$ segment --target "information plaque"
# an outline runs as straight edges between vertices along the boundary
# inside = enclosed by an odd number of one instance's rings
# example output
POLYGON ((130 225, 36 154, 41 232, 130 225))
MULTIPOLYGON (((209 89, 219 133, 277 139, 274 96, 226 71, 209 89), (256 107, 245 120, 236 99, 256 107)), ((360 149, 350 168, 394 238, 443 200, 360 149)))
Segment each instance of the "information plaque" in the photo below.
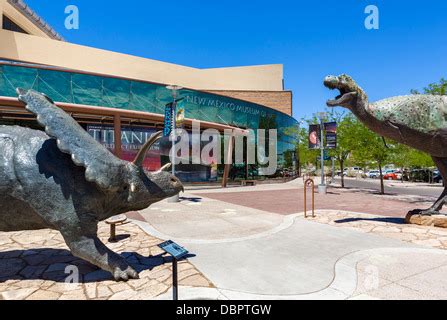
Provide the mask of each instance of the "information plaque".
POLYGON ((188 254, 188 251, 184 248, 174 242, 170 240, 168 240, 158 245, 159 247, 167 253, 174 257, 175 259, 179 260, 184 257, 188 254))
POLYGON ((173 257, 172 264, 173 278, 172 276, 173 284, 173 298, 174 300, 178 300, 178 274, 177 261, 181 259, 187 255, 188 251, 187 250, 171 240, 168 240, 158 245, 158 247, 173 257))

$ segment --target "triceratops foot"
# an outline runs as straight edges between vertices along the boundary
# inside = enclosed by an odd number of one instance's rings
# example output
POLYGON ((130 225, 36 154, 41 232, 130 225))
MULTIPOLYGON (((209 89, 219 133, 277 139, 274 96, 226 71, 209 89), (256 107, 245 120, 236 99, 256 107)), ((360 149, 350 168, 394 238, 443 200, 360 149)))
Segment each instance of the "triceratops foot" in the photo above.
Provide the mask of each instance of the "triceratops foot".
POLYGON ((138 274, 132 267, 129 266, 123 270, 121 267, 115 267, 113 272, 113 276, 116 281, 127 281, 130 279, 139 279, 139 275, 138 274))
POLYGON ((84 259, 106 271, 110 272, 116 281, 126 281, 130 279, 138 279, 138 273, 131 267, 129 265, 125 259, 108 248, 98 239, 96 235, 71 235, 65 236, 65 240, 74 256, 84 259))
POLYGON ((408 214, 413 215, 431 216, 434 215, 439 215, 443 214, 438 211, 430 208, 428 209, 415 209, 408 212, 408 214))

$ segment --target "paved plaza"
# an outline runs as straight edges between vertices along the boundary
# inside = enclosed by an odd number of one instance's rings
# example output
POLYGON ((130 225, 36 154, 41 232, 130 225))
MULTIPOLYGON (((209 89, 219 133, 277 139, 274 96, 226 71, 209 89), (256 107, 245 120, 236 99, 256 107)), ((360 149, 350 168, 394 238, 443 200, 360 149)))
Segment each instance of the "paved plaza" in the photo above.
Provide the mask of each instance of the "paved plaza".
MULTIPOLYGON (((167 291, 172 285, 170 260, 157 246, 162 241, 145 233, 132 222, 118 227, 118 242, 108 244, 109 228, 105 223, 100 223, 98 235, 114 251, 121 254, 140 274, 140 279, 126 282, 115 282, 110 273, 103 271, 89 263, 72 256, 59 232, 47 230, 0 233, 0 300, 22 299, 31 300, 84 300, 88 299, 113 300, 133 299, 144 300, 153 298, 167 291), (73 266, 79 271, 80 283, 66 283, 67 277, 73 273, 73 266)), ((213 285, 188 261, 184 260, 179 265, 179 284, 187 286, 209 287, 213 285)))
POLYGON ((160 202, 142 211, 129 213, 130 223, 118 227, 119 242, 107 243, 109 232, 107 224, 101 224, 99 233, 110 248, 124 256, 140 273, 140 279, 117 283, 111 279, 111 275, 71 255, 58 232, 45 230, 0 233, 0 299, 172 299, 171 264, 157 246, 161 241, 171 239, 186 247, 192 254, 180 264, 180 299, 447 299, 447 281, 444 276, 447 266, 447 229, 403 224, 406 211, 418 207, 426 207, 431 198, 406 195, 379 195, 370 190, 330 188, 328 194, 316 196, 316 217, 303 218, 303 187, 302 178, 283 184, 262 184, 254 187, 208 188, 191 188, 181 195, 180 203, 160 202), (81 284, 66 284, 66 266, 74 265, 79 268, 81 284))
MULTIPOLYGON (((447 233, 444 229, 406 225, 403 219, 407 211, 415 206, 426 206, 429 199, 394 195, 379 196, 367 190, 341 190, 335 187, 325 196, 317 195, 317 205, 316 218, 304 219, 302 204, 298 199, 303 195, 302 181, 296 180, 287 184, 269 185, 241 188, 194 190, 184 195, 180 204, 161 203, 141 212, 141 218, 148 222, 139 223, 146 231, 162 238, 170 238, 180 242, 197 255, 193 262, 217 287, 211 289, 183 288, 184 298, 253 299, 398 299, 402 298, 417 299, 447 298, 447 281, 443 280, 443 269, 447 262, 446 239, 447 233), (417 286, 418 280, 430 277, 433 283, 431 287, 417 286), (336 202, 325 199, 339 197, 336 202), (332 205, 332 209, 317 209, 332 205)), ((168 292, 159 298, 170 298, 168 292)))

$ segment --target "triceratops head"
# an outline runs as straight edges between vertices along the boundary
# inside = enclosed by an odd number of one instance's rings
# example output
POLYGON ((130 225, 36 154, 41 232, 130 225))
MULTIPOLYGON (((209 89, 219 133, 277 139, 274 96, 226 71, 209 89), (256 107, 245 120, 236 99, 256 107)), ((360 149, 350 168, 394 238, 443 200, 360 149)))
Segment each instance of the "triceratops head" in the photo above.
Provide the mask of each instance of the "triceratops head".
POLYGON ((327 76, 324 81, 324 85, 331 90, 338 89, 341 93, 333 100, 327 101, 327 106, 332 107, 339 106, 347 108, 351 110, 355 109, 359 101, 367 101, 367 96, 363 90, 363 89, 359 87, 351 77, 345 74, 338 76, 327 76))
POLYGON ((142 165, 147 151, 157 141, 161 138, 162 132, 157 132, 151 136, 151 137, 140 150, 133 162, 127 164, 129 179, 130 190, 129 191, 129 202, 135 205, 139 206, 140 204, 144 207, 161 200, 175 195, 184 190, 183 186, 179 179, 170 173, 166 171, 171 165, 170 162, 159 170, 154 172, 150 172, 145 170, 142 165))

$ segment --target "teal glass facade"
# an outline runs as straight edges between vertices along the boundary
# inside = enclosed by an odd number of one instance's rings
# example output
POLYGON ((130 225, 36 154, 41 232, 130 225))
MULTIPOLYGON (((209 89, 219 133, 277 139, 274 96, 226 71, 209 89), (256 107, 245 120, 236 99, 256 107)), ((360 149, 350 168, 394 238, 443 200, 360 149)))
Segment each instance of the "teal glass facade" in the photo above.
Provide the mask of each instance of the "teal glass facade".
MULTIPOLYGON (((164 115, 164 109, 166 104, 172 101, 172 93, 163 85, 144 82, 91 75, 55 70, 50 70, 6 64, 0 64, 0 96, 16 97, 15 88, 20 87, 45 93, 55 101, 69 103, 147 112, 160 114, 164 115)), ((189 118, 232 126, 245 129, 278 129, 278 167, 291 166, 287 154, 296 152, 296 138, 293 133, 298 124, 294 118, 272 109, 256 104, 218 95, 187 89, 183 89, 179 92, 178 97, 184 97, 182 104, 185 110, 185 117, 189 118)))

